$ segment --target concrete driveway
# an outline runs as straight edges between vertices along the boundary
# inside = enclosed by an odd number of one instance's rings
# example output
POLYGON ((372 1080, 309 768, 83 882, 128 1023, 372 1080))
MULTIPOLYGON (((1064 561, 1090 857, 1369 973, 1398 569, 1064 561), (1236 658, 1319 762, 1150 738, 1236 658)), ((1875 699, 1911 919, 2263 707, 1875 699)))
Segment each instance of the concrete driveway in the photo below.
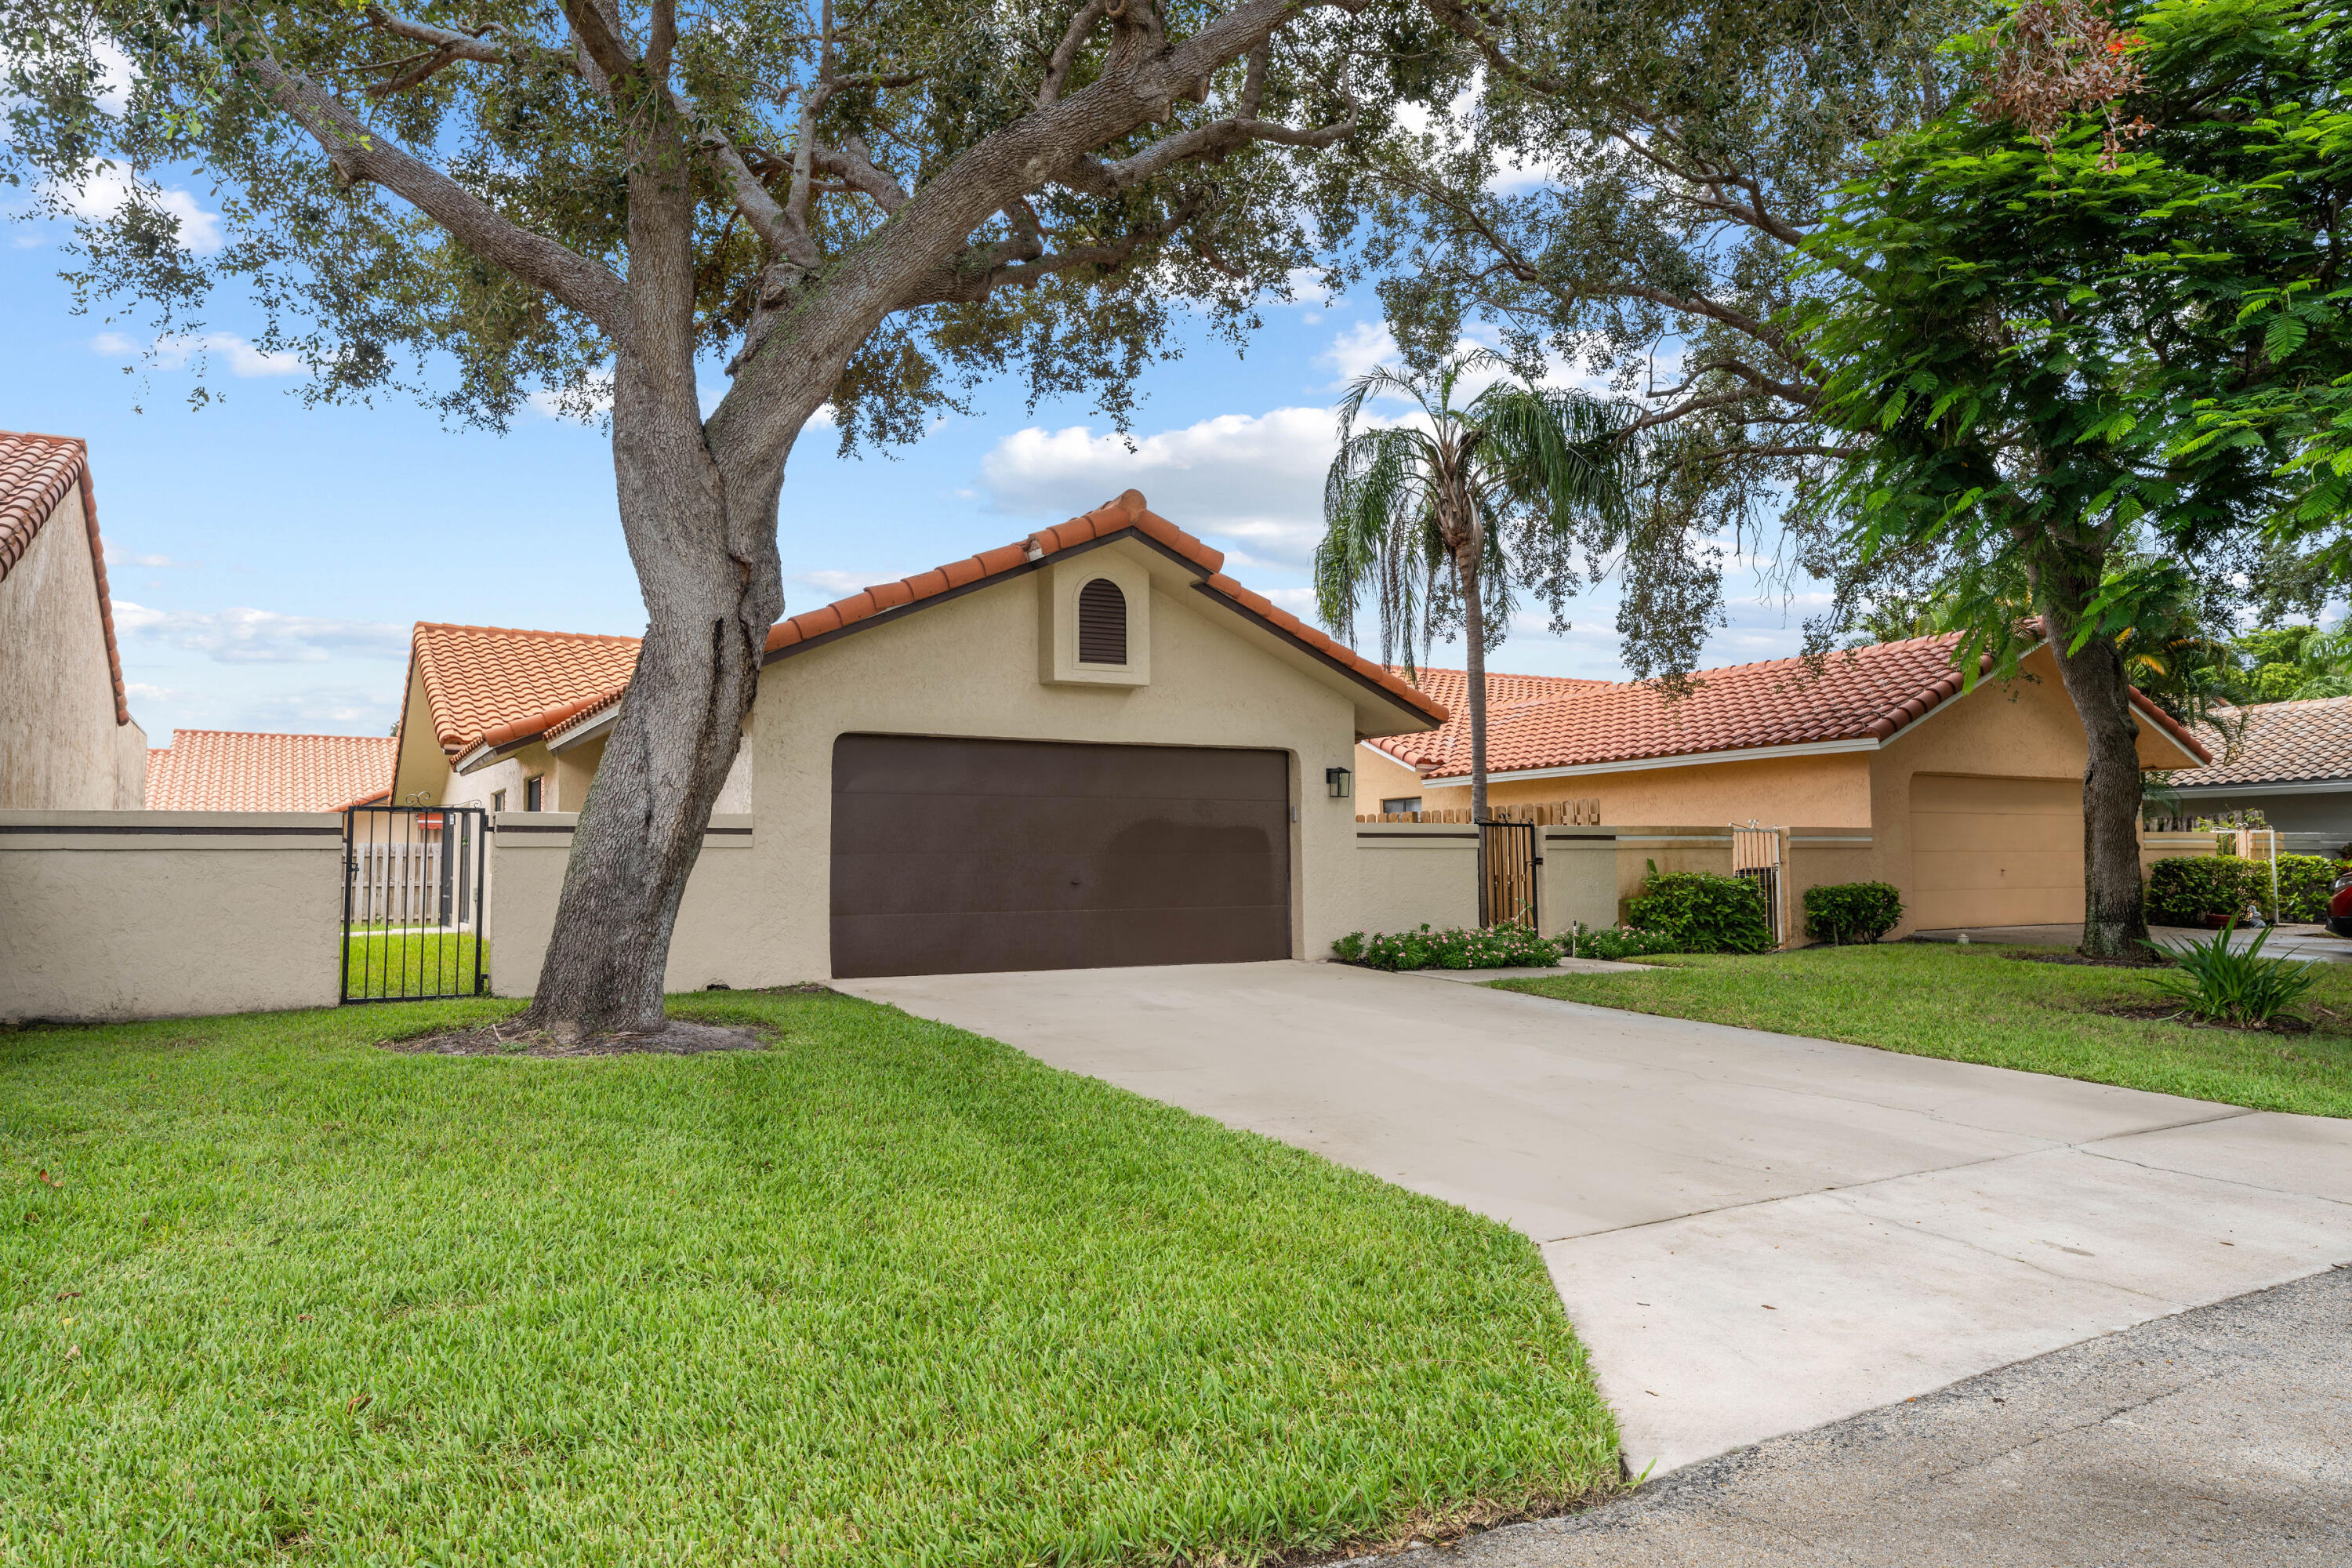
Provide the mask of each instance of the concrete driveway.
POLYGON ((856 980, 838 988, 1007 1042, 1042 1059, 1294 1144, 1507 1222, 1537 1240, 1623 1426, 1629 1468, 1659 1474, 1743 1445, 1835 1420, 2105 1332, 2352 1260, 2352 1121, 2274 1114, 2056 1079, 1325 964, 1276 963, 856 980))

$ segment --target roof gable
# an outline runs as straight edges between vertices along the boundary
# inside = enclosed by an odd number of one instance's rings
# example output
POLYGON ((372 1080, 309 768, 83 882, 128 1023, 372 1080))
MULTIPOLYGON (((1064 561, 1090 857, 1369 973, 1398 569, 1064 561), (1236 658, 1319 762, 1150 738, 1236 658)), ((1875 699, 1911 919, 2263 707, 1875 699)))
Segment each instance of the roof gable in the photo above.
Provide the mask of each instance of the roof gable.
POLYGON ((0 431, 0 581, 4 581, 27 551, 68 489, 79 487, 97 591, 97 598, 118 727, 131 722, 111 611, 103 546, 100 535, 86 446, 79 438, 0 431))
MULTIPOLYGON (((1196 590, 1424 722, 1443 723, 1446 707, 1390 670, 1356 653, 1222 573, 1223 555, 1150 510, 1141 494, 1131 489, 1100 509, 1015 542, 896 582, 877 585, 779 622, 766 637, 764 662, 770 663, 1034 569, 1064 555, 1132 537, 1191 571, 1196 590)), ((636 657, 638 639, 419 622, 412 646, 440 746, 466 770, 534 742, 557 743, 591 727, 619 704, 636 657)))

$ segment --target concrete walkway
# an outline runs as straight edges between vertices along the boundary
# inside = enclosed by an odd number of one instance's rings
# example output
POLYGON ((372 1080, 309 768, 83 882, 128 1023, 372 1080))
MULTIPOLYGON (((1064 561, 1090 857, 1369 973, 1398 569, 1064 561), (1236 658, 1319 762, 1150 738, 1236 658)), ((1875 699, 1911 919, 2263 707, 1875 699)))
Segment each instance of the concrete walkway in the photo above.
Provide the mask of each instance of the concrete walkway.
POLYGON ((1957 1380, 2168 1313, 2301 1277, 2352 1258, 2352 1121, 2247 1112, 2228 1106, 1327 964, 1274 963, 842 981, 839 988, 1003 1040, 1047 1061, 1299 1146, 1511 1224, 1537 1240, 1622 1425, 1630 1468, 1660 1472, 1940 1388, 1957 1380))
POLYGON ((1361 1560, 1349 1568, 1839 1568, 1869 1563, 1941 1568, 2266 1568, 2352 1563, 2352 1271, 2335 1271, 2147 1323, 1967 1381, 1941 1392, 1694 1466, 1623 1500, 1589 1512, 1495 1531, 1447 1548, 1361 1560))

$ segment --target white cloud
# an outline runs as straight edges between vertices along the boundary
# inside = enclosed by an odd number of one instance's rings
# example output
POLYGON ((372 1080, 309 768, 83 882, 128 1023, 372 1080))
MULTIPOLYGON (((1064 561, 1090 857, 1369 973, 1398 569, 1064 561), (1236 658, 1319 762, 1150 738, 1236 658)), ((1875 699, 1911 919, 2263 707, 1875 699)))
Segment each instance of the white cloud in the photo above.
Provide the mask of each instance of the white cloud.
POLYGON ((195 564, 161 554, 127 552, 120 550, 110 543, 104 546, 104 554, 108 563, 153 568, 186 569, 195 564))
MULTIPOLYGON (((155 339, 150 357, 158 370, 174 371, 185 368, 192 361, 224 355, 233 374, 246 379, 305 374, 309 368, 299 355, 286 350, 263 351, 247 339, 233 333, 216 331, 200 334, 167 334, 155 339)), ((138 358, 146 353, 136 341, 118 332, 104 331, 90 339, 91 351, 104 357, 121 359, 138 358)))
POLYGON ((580 386, 568 389, 544 389, 529 394, 526 401, 531 408, 550 419, 566 419, 591 424, 610 414, 614 399, 613 374, 609 370, 593 374, 580 386))
MULTIPOLYGON (((185 249, 202 256, 217 251, 224 243, 219 214, 204 211, 194 195, 184 188, 147 186, 142 194, 146 201, 179 220, 179 241, 185 249)), ((79 188, 59 188, 56 193, 65 207, 75 215, 87 219, 108 219, 133 197, 134 183, 129 172, 110 162, 97 163, 79 188)))
POLYGON ((999 443, 982 460, 982 481, 998 510, 1050 521, 1084 512, 1130 487, 1143 491, 1155 510, 1189 531, 1242 543, 1258 561, 1303 566, 1320 533, 1322 486, 1337 441, 1333 415, 1324 408, 1292 407, 1256 416, 1229 415, 1129 442, 1115 435, 1097 435, 1088 426, 1024 429, 999 443))
POLYGON ((388 733, 398 713, 395 686, 383 690, 352 686, 310 688, 251 698, 237 705, 231 721, 241 728, 302 732, 336 732, 380 736, 388 733))
POLYGON ((1394 366, 1401 363, 1399 346, 1387 323, 1381 321, 1365 321, 1343 330, 1318 359, 1335 371, 1335 384, 1349 383, 1381 365, 1394 366))
POLYGON ((892 581, 906 574, 856 573, 830 569, 818 569, 788 575, 787 581, 803 585, 825 595, 826 602, 845 597, 876 584, 892 581))
POLYGON ((116 626, 129 636, 205 655, 223 663, 321 662, 338 657, 399 658, 406 657, 409 629, 395 625, 291 616, 239 606, 215 613, 158 610, 117 598, 113 605, 116 626))

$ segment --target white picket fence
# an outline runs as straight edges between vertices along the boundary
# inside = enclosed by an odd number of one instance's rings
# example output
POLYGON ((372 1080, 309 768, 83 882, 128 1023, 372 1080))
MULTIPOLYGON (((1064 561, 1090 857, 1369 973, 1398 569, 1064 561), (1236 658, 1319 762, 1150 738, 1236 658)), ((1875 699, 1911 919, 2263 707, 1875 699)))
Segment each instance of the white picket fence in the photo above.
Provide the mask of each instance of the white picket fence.
MULTIPOLYGON (((360 843, 353 846, 346 874, 350 877, 350 920, 355 924, 362 922, 439 926, 445 918, 441 879, 444 847, 437 838, 412 843, 360 843)), ((453 888, 447 914, 459 925, 471 914, 470 899, 459 899, 453 888)))

